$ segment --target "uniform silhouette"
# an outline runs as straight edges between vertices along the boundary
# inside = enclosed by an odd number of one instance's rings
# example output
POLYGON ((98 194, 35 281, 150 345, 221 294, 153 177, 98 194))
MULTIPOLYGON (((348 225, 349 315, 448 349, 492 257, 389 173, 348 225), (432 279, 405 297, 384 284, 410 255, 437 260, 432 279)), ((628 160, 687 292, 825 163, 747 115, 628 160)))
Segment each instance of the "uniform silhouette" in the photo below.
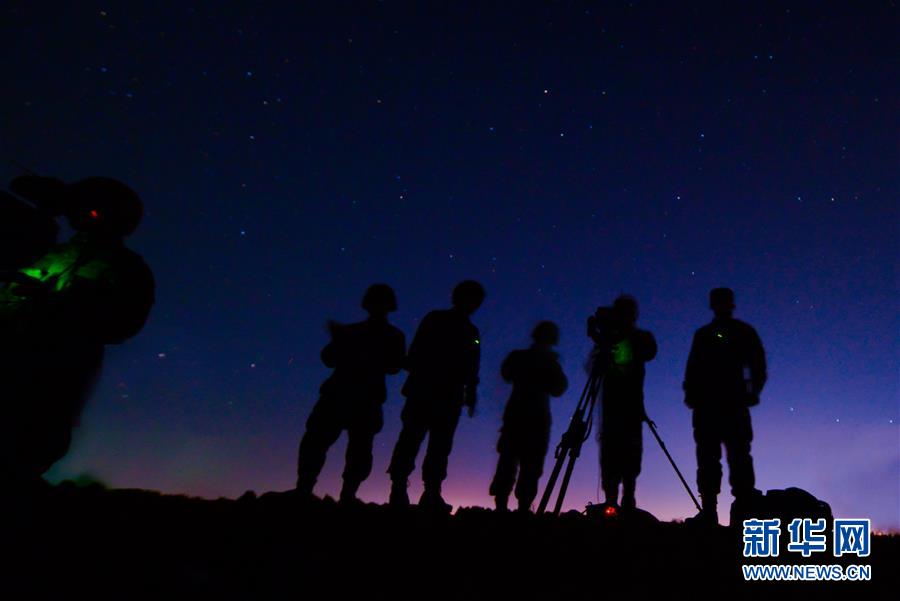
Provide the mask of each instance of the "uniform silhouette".
POLYGON ((59 203, 76 234, 67 242, 55 245, 33 263, 19 269, 0 291, 0 331, 4 341, 0 359, 0 379, 3 383, 2 399, 5 414, 0 429, 0 459, 5 477, 24 485, 35 484, 46 470, 69 450, 71 432, 100 373, 105 345, 121 343, 142 329, 154 300, 153 275, 140 256, 125 247, 124 238, 136 229, 142 216, 142 204, 137 194, 119 181, 105 178, 89 178, 67 186, 53 179, 42 183, 37 179, 23 187, 27 190, 52 190, 61 197, 59 203))
POLYGON ((639 306, 633 297, 623 295, 616 299, 613 305, 609 323, 600 325, 589 322, 589 333, 595 342, 594 361, 601 361, 606 365, 602 382, 601 425, 598 435, 600 447, 601 484, 608 504, 619 505, 619 486, 623 486, 621 505, 624 509, 633 509, 636 505, 635 496, 636 480, 641 468, 642 448, 642 426, 646 416, 644 406, 643 386, 645 377, 645 363, 655 358, 657 351, 656 339, 650 332, 636 328, 639 306))
POLYGON ((388 322, 387 316, 397 308, 394 292, 388 285, 376 284, 367 289, 361 305, 370 315, 366 320, 348 325, 330 324, 332 339, 321 351, 322 363, 335 370, 320 386, 320 397, 306 423, 306 430, 299 447, 297 490, 303 494, 311 494, 324 463, 328 449, 336 442, 342 431, 346 430, 348 438, 340 499, 345 502, 355 501, 358 488, 371 472, 373 440, 383 427, 382 406, 386 399, 385 375, 398 373, 402 367, 405 353, 405 338, 402 332, 388 322))
POLYGON ((715 315, 713 321, 695 332, 687 364, 684 382, 685 404, 693 410, 693 425, 696 447, 698 488, 702 499, 702 509, 699 518, 717 522, 717 499, 722 479, 721 446, 726 449, 732 493, 737 499, 757 494, 751 452, 752 430, 749 407, 757 404, 767 377, 765 353, 760 338, 751 326, 732 317, 734 306, 734 293, 728 288, 717 288, 710 292, 710 306, 715 315))
POLYGON ((480 360, 480 345, 479 332, 469 319, 482 303, 485 295, 483 287, 475 281, 465 281, 454 287, 451 309, 431 311, 421 322, 410 346, 406 366, 409 374, 402 391, 407 400, 401 415, 403 425, 388 469, 392 482, 390 502, 397 507, 410 504, 407 493, 408 479, 415 467, 415 459, 427 433, 429 440, 421 471, 425 487, 419 505, 427 508, 450 511, 441 494, 441 485, 447 474, 447 464, 462 406, 468 406, 470 417, 474 415, 480 360))
POLYGON ((508 499, 514 484, 519 511, 528 511, 537 493, 537 489, 548 447, 551 423, 550 396, 558 397, 567 390, 568 382, 558 361, 558 355, 553 350, 559 339, 559 330, 555 323, 546 321, 538 324, 532 334, 533 343, 530 348, 511 352, 502 364, 501 373, 504 380, 512 383, 513 389, 505 408, 501 433, 497 447, 499 457, 495 474, 490 487, 490 494, 495 497, 497 509, 503 511, 507 509, 508 499))

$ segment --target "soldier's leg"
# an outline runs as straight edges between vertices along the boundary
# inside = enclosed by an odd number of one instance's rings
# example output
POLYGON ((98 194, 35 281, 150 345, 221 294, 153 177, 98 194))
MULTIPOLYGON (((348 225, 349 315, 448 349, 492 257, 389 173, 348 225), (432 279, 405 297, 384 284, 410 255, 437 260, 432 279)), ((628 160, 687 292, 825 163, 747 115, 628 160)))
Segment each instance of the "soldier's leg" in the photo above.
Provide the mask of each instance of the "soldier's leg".
POLYGON ((422 475, 426 490, 439 491, 442 483, 446 477, 449 456, 452 450, 453 440, 462 407, 450 402, 437 407, 432 416, 429 435, 429 439, 423 464, 422 475))
POLYGON ((755 477, 751 453, 752 429, 749 410, 745 409, 734 416, 725 433, 724 441, 729 469, 729 482, 731 486, 733 497, 739 498, 751 493, 755 492, 755 477))
POLYGON ((401 414, 402 428, 393 452, 390 464, 387 470, 395 484, 402 484, 404 491, 409 476, 415 468, 415 459, 427 432, 428 425, 427 416, 424 410, 425 403, 421 400, 414 398, 408 398, 401 414))
POLYGON ((619 486, 622 482, 623 436, 621 420, 615 416, 604 413, 599 435, 600 443, 600 483, 603 488, 603 493, 606 498, 605 502, 619 504, 619 486))
POLYGON ((600 453, 601 485, 603 489, 606 503, 617 504, 621 479, 620 464, 620 451, 621 443, 612 426, 604 422, 600 435, 600 453))
POLYGON ((502 510, 506 508, 507 502, 515 481, 519 458, 518 458, 514 442, 514 436, 509 427, 504 426, 496 448, 499 454, 496 470, 489 489, 489 495, 495 497, 498 509, 502 510))
POLYGON ((539 480, 543 472, 543 468, 549 440, 549 432, 539 431, 531 435, 528 440, 523 441, 520 457, 520 471, 518 480, 516 484, 516 496, 520 511, 528 511, 537 495, 539 480))
POLYGON ((343 486, 340 497, 345 500, 355 499, 356 493, 361 483, 370 475, 373 459, 372 453, 374 438, 381 430, 383 426, 383 415, 381 405, 373 405, 354 416, 348 430, 348 443, 345 456, 345 466, 343 474, 343 486))
POLYGON ((636 489, 636 480, 641 471, 642 449, 642 430, 643 422, 631 422, 628 426, 627 436, 623 441, 622 484, 623 489, 621 504, 623 508, 632 509, 636 507, 635 493, 636 489))
POLYGON ((722 439, 720 434, 721 418, 715 414, 711 414, 695 409, 693 415, 693 430, 696 447, 697 471, 697 483, 699 492, 704 502, 704 506, 708 505, 715 507, 717 497, 720 491, 722 474, 721 463, 721 449, 722 439))
POLYGON ((335 443, 344 427, 338 409, 336 400, 322 397, 316 404, 306 423, 306 429, 299 446, 298 457, 298 464, 297 491, 304 493, 311 493, 326 459, 328 449, 335 443))

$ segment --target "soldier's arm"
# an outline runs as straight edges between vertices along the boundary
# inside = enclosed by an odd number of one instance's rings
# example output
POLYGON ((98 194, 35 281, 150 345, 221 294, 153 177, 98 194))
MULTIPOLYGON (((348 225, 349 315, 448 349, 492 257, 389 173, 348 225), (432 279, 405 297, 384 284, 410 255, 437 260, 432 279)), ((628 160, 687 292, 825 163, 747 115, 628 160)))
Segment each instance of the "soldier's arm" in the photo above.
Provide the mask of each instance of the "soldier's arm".
POLYGON ((767 380, 767 366, 765 352, 762 342, 754 328, 750 327, 748 332, 749 342, 749 361, 753 390, 757 396, 761 392, 767 380))
POLYGON ((505 382, 511 382, 515 379, 517 354, 515 350, 506 357, 501 366, 501 376, 505 382))
POLYGON ((393 375, 399 373, 403 366, 405 361, 405 337, 403 333, 397 330, 392 337, 391 346, 386 354, 385 373, 393 375))
POLYGON ((333 369, 337 366, 338 360, 338 353, 335 341, 331 340, 321 351, 320 356, 322 363, 326 366, 333 369))
POLYGON ((472 339, 466 342, 468 347, 465 380, 465 403, 469 408, 469 414, 472 415, 477 401, 477 388, 479 381, 481 346, 480 334, 477 328, 473 327, 472 339))
POLYGON ((553 368, 551 386, 549 392, 551 396, 558 397, 565 393, 568 387, 568 380, 559 363, 554 361, 553 368))
POLYGON ((694 335, 687 362, 683 384, 683 389, 685 393, 685 404, 693 409, 694 403, 692 395, 696 389, 696 383, 699 376, 699 371, 700 367, 699 362, 700 348, 701 344, 700 339, 700 333, 698 330, 694 335))
POLYGON ((433 329, 433 320, 432 313, 428 313, 423 319, 416 330, 406 356, 404 368, 411 372, 417 370, 423 347, 427 345, 433 329))
POLYGON ((637 338, 638 342, 637 347, 637 351, 640 361, 647 362, 652 360, 656 357, 658 350, 657 344, 655 338, 651 332, 647 331, 639 331, 637 338))

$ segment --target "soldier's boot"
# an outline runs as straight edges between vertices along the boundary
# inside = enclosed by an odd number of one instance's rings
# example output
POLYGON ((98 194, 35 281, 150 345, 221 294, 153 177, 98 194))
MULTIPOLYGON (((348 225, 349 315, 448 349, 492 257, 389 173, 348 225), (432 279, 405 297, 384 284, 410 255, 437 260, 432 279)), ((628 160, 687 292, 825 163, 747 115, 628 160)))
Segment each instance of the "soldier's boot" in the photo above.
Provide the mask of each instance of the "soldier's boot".
POLYGON ((518 498, 518 513, 530 513, 532 504, 534 500, 534 497, 528 498, 518 498))
POLYGON ((636 508, 635 492, 636 484, 634 480, 627 480, 623 482, 623 488, 621 506, 623 510, 632 510, 636 508))
POLYGON ((426 484, 422 495, 418 504, 420 508, 439 513, 450 513, 452 510, 452 506, 444 500, 441 494, 441 489, 440 485, 432 485, 426 484))
POLYGON ((352 504, 358 504, 362 502, 356 496, 360 483, 352 480, 344 480, 342 488, 340 493, 339 500, 340 503, 349 505, 352 504))
POLYGON ((293 492, 299 498, 308 498, 313 496, 313 491, 316 481, 316 480, 305 477, 301 475, 297 478, 296 486, 293 492))
POLYGON ((687 519, 685 523, 708 526, 713 526, 718 524, 717 502, 717 495, 709 494, 705 495, 701 494, 701 510, 696 516, 687 519))
POLYGON ((392 507, 399 508, 409 508, 410 502, 407 490, 408 486, 408 480, 405 479, 392 480, 392 484, 389 497, 389 503, 392 507))
POLYGON ((613 486, 608 486, 604 487, 604 491, 605 499, 604 503, 607 505, 618 506, 618 485, 613 486))

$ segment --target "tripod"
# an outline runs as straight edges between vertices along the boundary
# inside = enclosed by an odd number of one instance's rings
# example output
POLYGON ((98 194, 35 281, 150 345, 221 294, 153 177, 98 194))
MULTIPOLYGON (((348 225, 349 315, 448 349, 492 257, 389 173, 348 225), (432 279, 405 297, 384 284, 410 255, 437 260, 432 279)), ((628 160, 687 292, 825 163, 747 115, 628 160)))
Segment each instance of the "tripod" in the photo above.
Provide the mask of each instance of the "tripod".
MULTIPOLYGON (((596 357, 587 382, 582 392, 568 428, 555 450, 555 464, 537 509, 536 513, 541 515, 545 512, 564 463, 566 467, 552 514, 559 515, 574 467, 575 462, 580 455, 583 444, 588 438, 592 429, 594 409, 605 369, 600 357, 596 357)), ((644 419, 697 509, 701 510, 700 505, 657 431, 655 423, 646 416, 644 419)))
POLYGON ((537 509, 536 513, 541 515, 545 512, 554 488, 564 464, 567 463, 564 475, 553 511, 553 515, 559 515, 576 461, 580 454, 583 444, 588 438, 592 429, 594 409, 602 380, 604 371, 598 356, 593 364, 589 377, 582 392, 568 428, 555 450, 555 464, 537 509))
POLYGON ((698 511, 702 511, 701 507, 691 489, 673 459, 656 429, 656 425, 653 421, 646 417, 645 420, 668 460, 674 469, 677 475, 698 511))

